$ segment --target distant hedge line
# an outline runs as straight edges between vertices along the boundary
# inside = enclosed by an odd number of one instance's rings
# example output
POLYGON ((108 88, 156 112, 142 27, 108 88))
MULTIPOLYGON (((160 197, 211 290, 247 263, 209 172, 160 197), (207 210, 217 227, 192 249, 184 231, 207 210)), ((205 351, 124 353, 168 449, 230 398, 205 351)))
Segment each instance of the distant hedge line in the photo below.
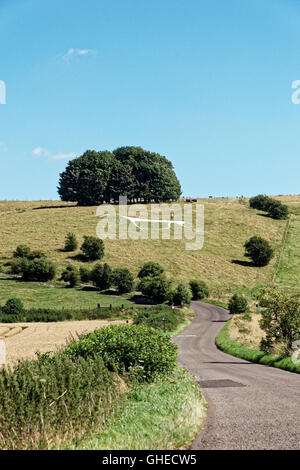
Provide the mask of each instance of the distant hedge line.
POLYGON ((229 333, 230 319, 224 327, 220 332, 216 338, 216 343, 217 347, 226 353, 231 355, 237 357, 256 363, 278 368, 286 370, 291 372, 300 373, 300 364, 293 364, 291 357, 282 357, 275 355, 268 354, 263 351, 249 348, 234 341, 229 337, 229 333))

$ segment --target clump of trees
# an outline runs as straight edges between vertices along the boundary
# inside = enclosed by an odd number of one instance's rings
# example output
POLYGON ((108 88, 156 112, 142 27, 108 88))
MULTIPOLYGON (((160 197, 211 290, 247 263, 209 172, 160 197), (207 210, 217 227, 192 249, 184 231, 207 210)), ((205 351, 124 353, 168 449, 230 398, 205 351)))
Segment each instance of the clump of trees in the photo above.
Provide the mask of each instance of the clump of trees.
POLYGON ((261 349, 267 352, 272 352, 275 346, 279 346, 284 354, 289 354, 292 350, 293 342, 300 339, 300 297, 287 293, 275 288, 266 288, 261 291, 260 296, 261 315, 260 325, 265 333, 265 337, 261 343, 261 349))
POLYGON ((259 210, 266 212, 271 218, 278 219, 287 219, 288 215, 288 206, 284 205, 279 201, 269 197, 265 195, 260 195, 250 198, 249 203, 250 207, 259 210))
POLYGON ((274 255, 274 252, 267 240, 257 236, 253 236, 244 244, 245 250, 245 256, 250 258, 255 266, 260 267, 266 266, 274 255))
POLYGON ((70 265, 66 267, 66 268, 62 273, 60 280, 61 281, 68 282, 70 287, 76 287, 80 282, 80 275, 78 270, 75 266, 71 265, 70 265))
POLYGON ((177 200, 181 193, 181 187, 174 171, 172 163, 165 157, 157 153, 147 151, 139 147, 120 147, 112 152, 106 151, 87 151, 80 157, 70 161, 65 171, 60 174, 58 193, 63 201, 74 201, 81 205, 96 205, 111 201, 118 202, 120 196, 127 196, 129 202, 140 201, 147 203, 153 201, 158 203, 173 200, 177 200))

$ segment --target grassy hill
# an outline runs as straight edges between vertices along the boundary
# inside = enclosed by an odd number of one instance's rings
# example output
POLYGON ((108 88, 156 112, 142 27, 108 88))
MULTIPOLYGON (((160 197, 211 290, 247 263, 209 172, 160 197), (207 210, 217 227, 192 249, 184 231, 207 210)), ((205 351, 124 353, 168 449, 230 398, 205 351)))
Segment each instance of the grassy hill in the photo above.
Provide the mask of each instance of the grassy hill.
MULTIPOLYGON (((272 278, 280 250, 286 221, 274 220, 263 215, 257 211, 249 208, 247 199, 216 199, 198 199, 198 202, 204 204, 205 212, 205 232, 204 247, 198 251, 186 251, 185 246, 186 240, 105 240, 105 257, 103 261, 108 263, 113 267, 128 267, 136 275, 141 265, 150 260, 158 262, 165 268, 167 275, 177 280, 187 281, 197 277, 207 282, 213 298, 223 300, 234 291, 241 291, 248 293, 256 287, 268 283, 272 278), (251 267, 244 255, 243 243, 253 235, 258 235, 268 240, 275 250, 276 254, 269 265, 263 268, 251 267)), ((0 205, 0 262, 2 266, 10 258, 17 245, 25 244, 34 249, 39 249, 45 252, 47 256, 57 264, 59 273, 69 263, 80 266, 80 261, 71 258, 77 253, 69 254, 62 251, 67 232, 74 232, 81 244, 84 235, 95 235, 97 226, 96 207, 78 207, 72 203, 64 203, 59 201, 9 202, 3 201, 0 205)), ((296 252, 297 240, 300 230, 300 196, 283 196, 277 198, 289 206, 295 218, 292 228, 296 233, 293 237, 296 252)), ((297 283, 298 264, 296 259, 293 270, 294 284, 297 283)), ((282 259, 289 265, 291 256, 284 251, 282 259)), ((287 271, 286 264, 280 264, 279 274, 287 271)), ((1 280, 0 303, 5 284, 1 280)), ((17 295, 18 288, 16 282, 15 295, 17 295)), ((281 282, 277 275, 276 282, 281 282)))

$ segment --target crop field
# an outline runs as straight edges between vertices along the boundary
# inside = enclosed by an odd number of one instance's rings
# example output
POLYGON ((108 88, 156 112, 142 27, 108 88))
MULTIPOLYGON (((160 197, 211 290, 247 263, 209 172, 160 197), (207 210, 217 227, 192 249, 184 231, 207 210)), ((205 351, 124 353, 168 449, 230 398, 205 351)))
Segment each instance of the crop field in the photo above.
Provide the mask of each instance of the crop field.
POLYGON ((0 324, 0 340, 5 341, 6 349, 6 361, 7 365, 13 365, 19 360, 30 359, 34 359, 37 351, 44 353, 50 351, 56 351, 65 346, 69 339, 72 337, 76 338, 80 334, 87 333, 112 324, 125 323, 121 321, 87 320, 89 321, 82 320, 80 321, 70 321, 55 323, 28 323, 0 324))

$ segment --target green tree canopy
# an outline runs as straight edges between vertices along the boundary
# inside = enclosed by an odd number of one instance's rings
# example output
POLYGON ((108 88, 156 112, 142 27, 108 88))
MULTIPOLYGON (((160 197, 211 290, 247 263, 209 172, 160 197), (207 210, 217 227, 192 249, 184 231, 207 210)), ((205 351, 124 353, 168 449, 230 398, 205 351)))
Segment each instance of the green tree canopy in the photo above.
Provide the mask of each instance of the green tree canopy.
POLYGON ((127 196, 129 202, 137 199, 146 202, 154 201, 161 202, 178 199, 181 193, 181 187, 174 171, 172 163, 165 157, 157 153, 147 151, 139 147, 121 147, 112 152, 106 151, 99 152, 88 150, 81 156, 69 162, 65 171, 60 174, 58 193, 63 201, 76 201, 80 205, 96 205, 113 200, 117 202, 120 196, 127 196))

